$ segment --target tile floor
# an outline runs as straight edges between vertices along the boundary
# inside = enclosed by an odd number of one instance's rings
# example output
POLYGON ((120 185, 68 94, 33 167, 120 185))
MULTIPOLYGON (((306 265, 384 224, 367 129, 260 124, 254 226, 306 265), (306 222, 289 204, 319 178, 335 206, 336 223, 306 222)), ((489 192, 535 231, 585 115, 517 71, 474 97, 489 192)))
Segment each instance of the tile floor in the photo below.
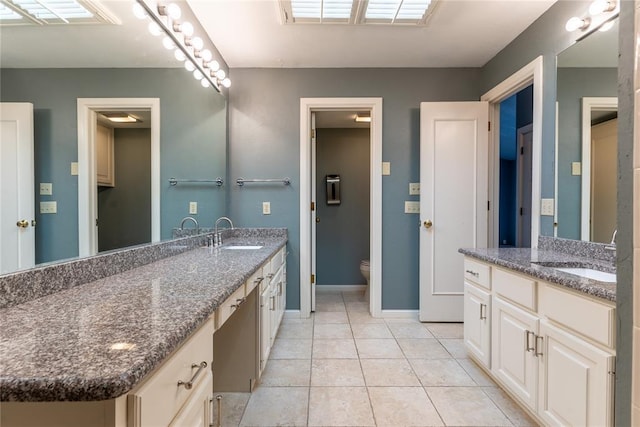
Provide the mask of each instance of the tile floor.
POLYGON ((462 324, 422 324, 416 319, 374 319, 368 313, 368 304, 364 302, 361 292, 317 293, 316 311, 310 319, 300 319, 285 315, 261 382, 253 393, 223 393, 223 426, 513 426, 533 426, 537 425, 467 357, 462 341, 462 324))

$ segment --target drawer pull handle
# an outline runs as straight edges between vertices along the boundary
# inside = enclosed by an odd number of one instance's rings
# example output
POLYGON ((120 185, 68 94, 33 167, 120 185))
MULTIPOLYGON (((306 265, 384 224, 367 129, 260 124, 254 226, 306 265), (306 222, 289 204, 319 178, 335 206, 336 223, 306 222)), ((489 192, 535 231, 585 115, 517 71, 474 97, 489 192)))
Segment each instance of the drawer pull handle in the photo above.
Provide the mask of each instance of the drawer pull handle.
POLYGON ((270 299, 270 310, 273 311, 275 310, 275 296, 271 296, 270 299))
POLYGON ((535 336, 535 356, 538 357, 543 355, 543 353, 541 350, 543 346, 543 337, 541 336, 535 336))
POLYGON ((281 296, 282 294, 282 282, 281 280, 278 284, 278 296, 281 296))
POLYGON ((525 331, 526 347, 526 351, 529 352, 533 352, 535 351, 535 347, 530 344, 530 336, 533 336, 535 340, 535 336, 534 332, 526 330, 525 331))
POLYGON ((236 304, 232 304, 231 307, 233 309, 237 309, 246 301, 246 297, 244 297, 242 298, 236 299, 236 304))
POLYGON ((487 305, 481 303, 480 306, 480 320, 486 320, 487 318, 486 311, 487 305))
POLYGON ((177 384, 178 387, 183 386, 186 388, 184 389, 190 390, 193 386, 193 384, 203 369, 207 367, 207 361, 203 361, 199 364, 193 363, 191 366, 192 369, 197 367, 198 369, 192 377, 188 382, 185 382, 181 380, 178 381, 177 384))
POLYGON ((473 276, 477 278, 479 278, 479 273, 477 272, 475 272, 471 270, 465 270, 466 273, 468 273, 473 276))
POLYGON ((222 425, 221 421, 222 419, 222 398, 221 394, 216 396, 217 404, 217 416, 216 427, 221 427, 222 425))
POLYGON ((256 285, 261 283, 264 279, 264 277, 258 277, 258 279, 257 277, 255 281, 254 279, 254 282, 256 285))
POLYGON ((271 279, 275 276, 274 275, 273 273, 269 273, 268 275, 267 273, 267 278, 270 279, 271 279))

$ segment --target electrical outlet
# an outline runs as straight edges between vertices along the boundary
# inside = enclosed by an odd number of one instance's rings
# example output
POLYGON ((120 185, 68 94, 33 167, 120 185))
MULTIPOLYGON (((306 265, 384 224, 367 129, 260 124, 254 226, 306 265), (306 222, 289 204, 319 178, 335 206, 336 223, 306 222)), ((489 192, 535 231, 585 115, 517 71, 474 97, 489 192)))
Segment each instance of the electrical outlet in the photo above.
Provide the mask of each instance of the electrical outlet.
POLYGON ((57 202, 55 201, 48 201, 44 202, 40 202, 40 213, 43 214, 56 214, 57 212, 57 202))
POLYGON ((40 187, 39 192, 40 195, 52 195, 52 183, 40 183, 40 187))
POLYGON ((198 209, 197 208, 197 202, 189 202, 189 214, 197 214, 198 209))
POLYGON ((420 195, 420 183, 409 183, 409 195, 420 195))
POLYGON ((270 202, 263 202, 262 205, 262 211, 263 215, 270 215, 271 213, 270 202))
POLYGON ((540 211, 540 215, 547 216, 554 216, 554 199, 548 199, 542 198, 544 199, 541 199, 540 211))
POLYGON ((78 162, 72 162, 71 165, 71 175, 73 176, 77 176, 78 174, 78 162))
POLYGON ((581 162, 572 162, 572 175, 577 176, 581 175, 581 162))
POLYGON ((420 213, 420 202, 418 201, 405 201, 405 205, 404 212, 409 214, 414 213, 420 213))
POLYGON ((382 165, 382 175, 390 175, 390 162, 383 162, 382 165))

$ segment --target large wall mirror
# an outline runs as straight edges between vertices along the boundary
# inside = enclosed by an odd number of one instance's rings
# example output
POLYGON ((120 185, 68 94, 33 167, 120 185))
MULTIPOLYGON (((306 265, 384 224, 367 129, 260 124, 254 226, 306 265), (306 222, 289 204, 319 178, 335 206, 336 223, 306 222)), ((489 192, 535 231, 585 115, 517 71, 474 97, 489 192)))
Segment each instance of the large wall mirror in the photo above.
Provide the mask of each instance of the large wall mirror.
MULTIPOLYGON (((1 26, 2 46, 0 53, 0 99, 1 103, 24 102, 33 104, 35 215, 35 265, 76 257, 82 253, 79 244, 79 180, 73 165, 80 161, 78 151, 78 99, 157 99, 159 103, 158 128, 159 173, 152 179, 149 141, 153 116, 148 109, 133 108, 129 111, 95 111, 99 119, 98 132, 105 138, 115 138, 115 177, 99 177, 96 198, 101 251, 157 240, 169 239, 184 217, 193 216, 202 228, 212 227, 216 218, 225 214, 225 187, 214 183, 182 183, 170 185, 170 178, 189 180, 213 180, 226 177, 227 105, 225 97, 212 88, 205 88, 174 58, 173 51, 163 48, 162 37, 155 37, 147 31, 148 21, 137 20, 132 12, 133 0, 102 0, 98 5, 113 23, 33 25, 28 23, 1 26), (109 123, 105 116, 129 113, 141 120, 133 129, 125 129, 109 123), (151 229, 151 188, 157 186, 159 221, 154 233, 151 229), (57 213, 39 213, 42 201, 56 201, 57 213), (51 194, 41 194, 40 183, 52 183, 51 194)), ((184 227, 194 227, 189 221, 184 227)))
POLYGON ((617 135, 617 74, 618 52, 618 20, 608 31, 596 31, 559 54, 557 60, 557 237, 584 240, 609 244, 616 229, 617 135))

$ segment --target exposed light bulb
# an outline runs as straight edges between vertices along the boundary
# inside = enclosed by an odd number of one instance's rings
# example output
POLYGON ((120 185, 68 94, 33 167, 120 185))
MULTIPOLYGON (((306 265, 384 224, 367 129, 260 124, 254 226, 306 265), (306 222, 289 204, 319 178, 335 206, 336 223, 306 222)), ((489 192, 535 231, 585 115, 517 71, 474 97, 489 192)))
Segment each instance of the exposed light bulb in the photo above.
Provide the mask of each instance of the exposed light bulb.
POLYGON ((200 53, 200 57, 202 58, 203 62, 209 62, 211 61, 213 56, 210 50, 206 49, 203 49, 200 53))
POLYGON ((162 31, 160 27, 157 23, 152 21, 148 25, 148 29, 151 34, 155 36, 158 36, 162 34, 162 31))
POLYGON ((193 71, 193 75, 196 80, 202 80, 204 76, 203 75, 200 71, 196 69, 196 70, 193 71))
POLYGON ((186 62, 185 60, 184 66, 186 70, 191 72, 195 70, 195 66, 191 61, 187 60, 186 62))
POLYGON ((200 49, 201 51, 204 45, 204 44, 203 40, 199 37, 193 37, 191 40, 191 44, 195 50, 199 51, 200 49))
POLYGON ((184 22, 180 24, 179 25, 179 31, 186 37, 191 37, 194 33, 194 28, 192 24, 188 22, 184 22))
POLYGON ((596 0, 589 6, 589 13, 593 16, 606 12, 612 11, 616 7, 615 1, 601 0, 596 0))
POLYGON ((208 63, 209 68, 212 70, 212 74, 212 75, 216 75, 214 73, 220 69, 220 64, 216 61, 214 60, 208 63))
POLYGON ((180 49, 176 49, 174 52, 175 59, 181 62, 186 60, 186 55, 180 49))
POLYGON ((231 85, 231 80, 228 78, 224 78, 221 83, 225 88, 229 88, 231 85))
POLYGON ((226 74, 224 70, 222 69, 220 69, 215 72, 216 79, 217 77, 219 80, 223 80, 226 76, 226 74))
POLYGON ((136 2, 133 6, 133 13, 135 17, 139 19, 143 19, 147 18, 148 15, 146 11, 141 4, 137 3, 136 2))
POLYGON ((208 80, 209 79, 202 78, 200 81, 201 85, 205 88, 207 88, 211 86, 208 80))
POLYGON ((587 18, 583 19, 578 17, 571 17, 567 22, 565 26, 565 28, 568 32, 572 32, 575 31, 579 29, 584 30, 590 25, 590 20, 587 18))
POLYGON ((163 39, 162 43, 165 48, 169 50, 171 50, 175 48, 175 44, 172 39, 168 36, 165 36, 163 39))
POLYGON ((611 21, 606 22, 600 26, 599 31, 604 32, 608 31, 613 28, 613 27, 615 23, 613 20, 611 21))

